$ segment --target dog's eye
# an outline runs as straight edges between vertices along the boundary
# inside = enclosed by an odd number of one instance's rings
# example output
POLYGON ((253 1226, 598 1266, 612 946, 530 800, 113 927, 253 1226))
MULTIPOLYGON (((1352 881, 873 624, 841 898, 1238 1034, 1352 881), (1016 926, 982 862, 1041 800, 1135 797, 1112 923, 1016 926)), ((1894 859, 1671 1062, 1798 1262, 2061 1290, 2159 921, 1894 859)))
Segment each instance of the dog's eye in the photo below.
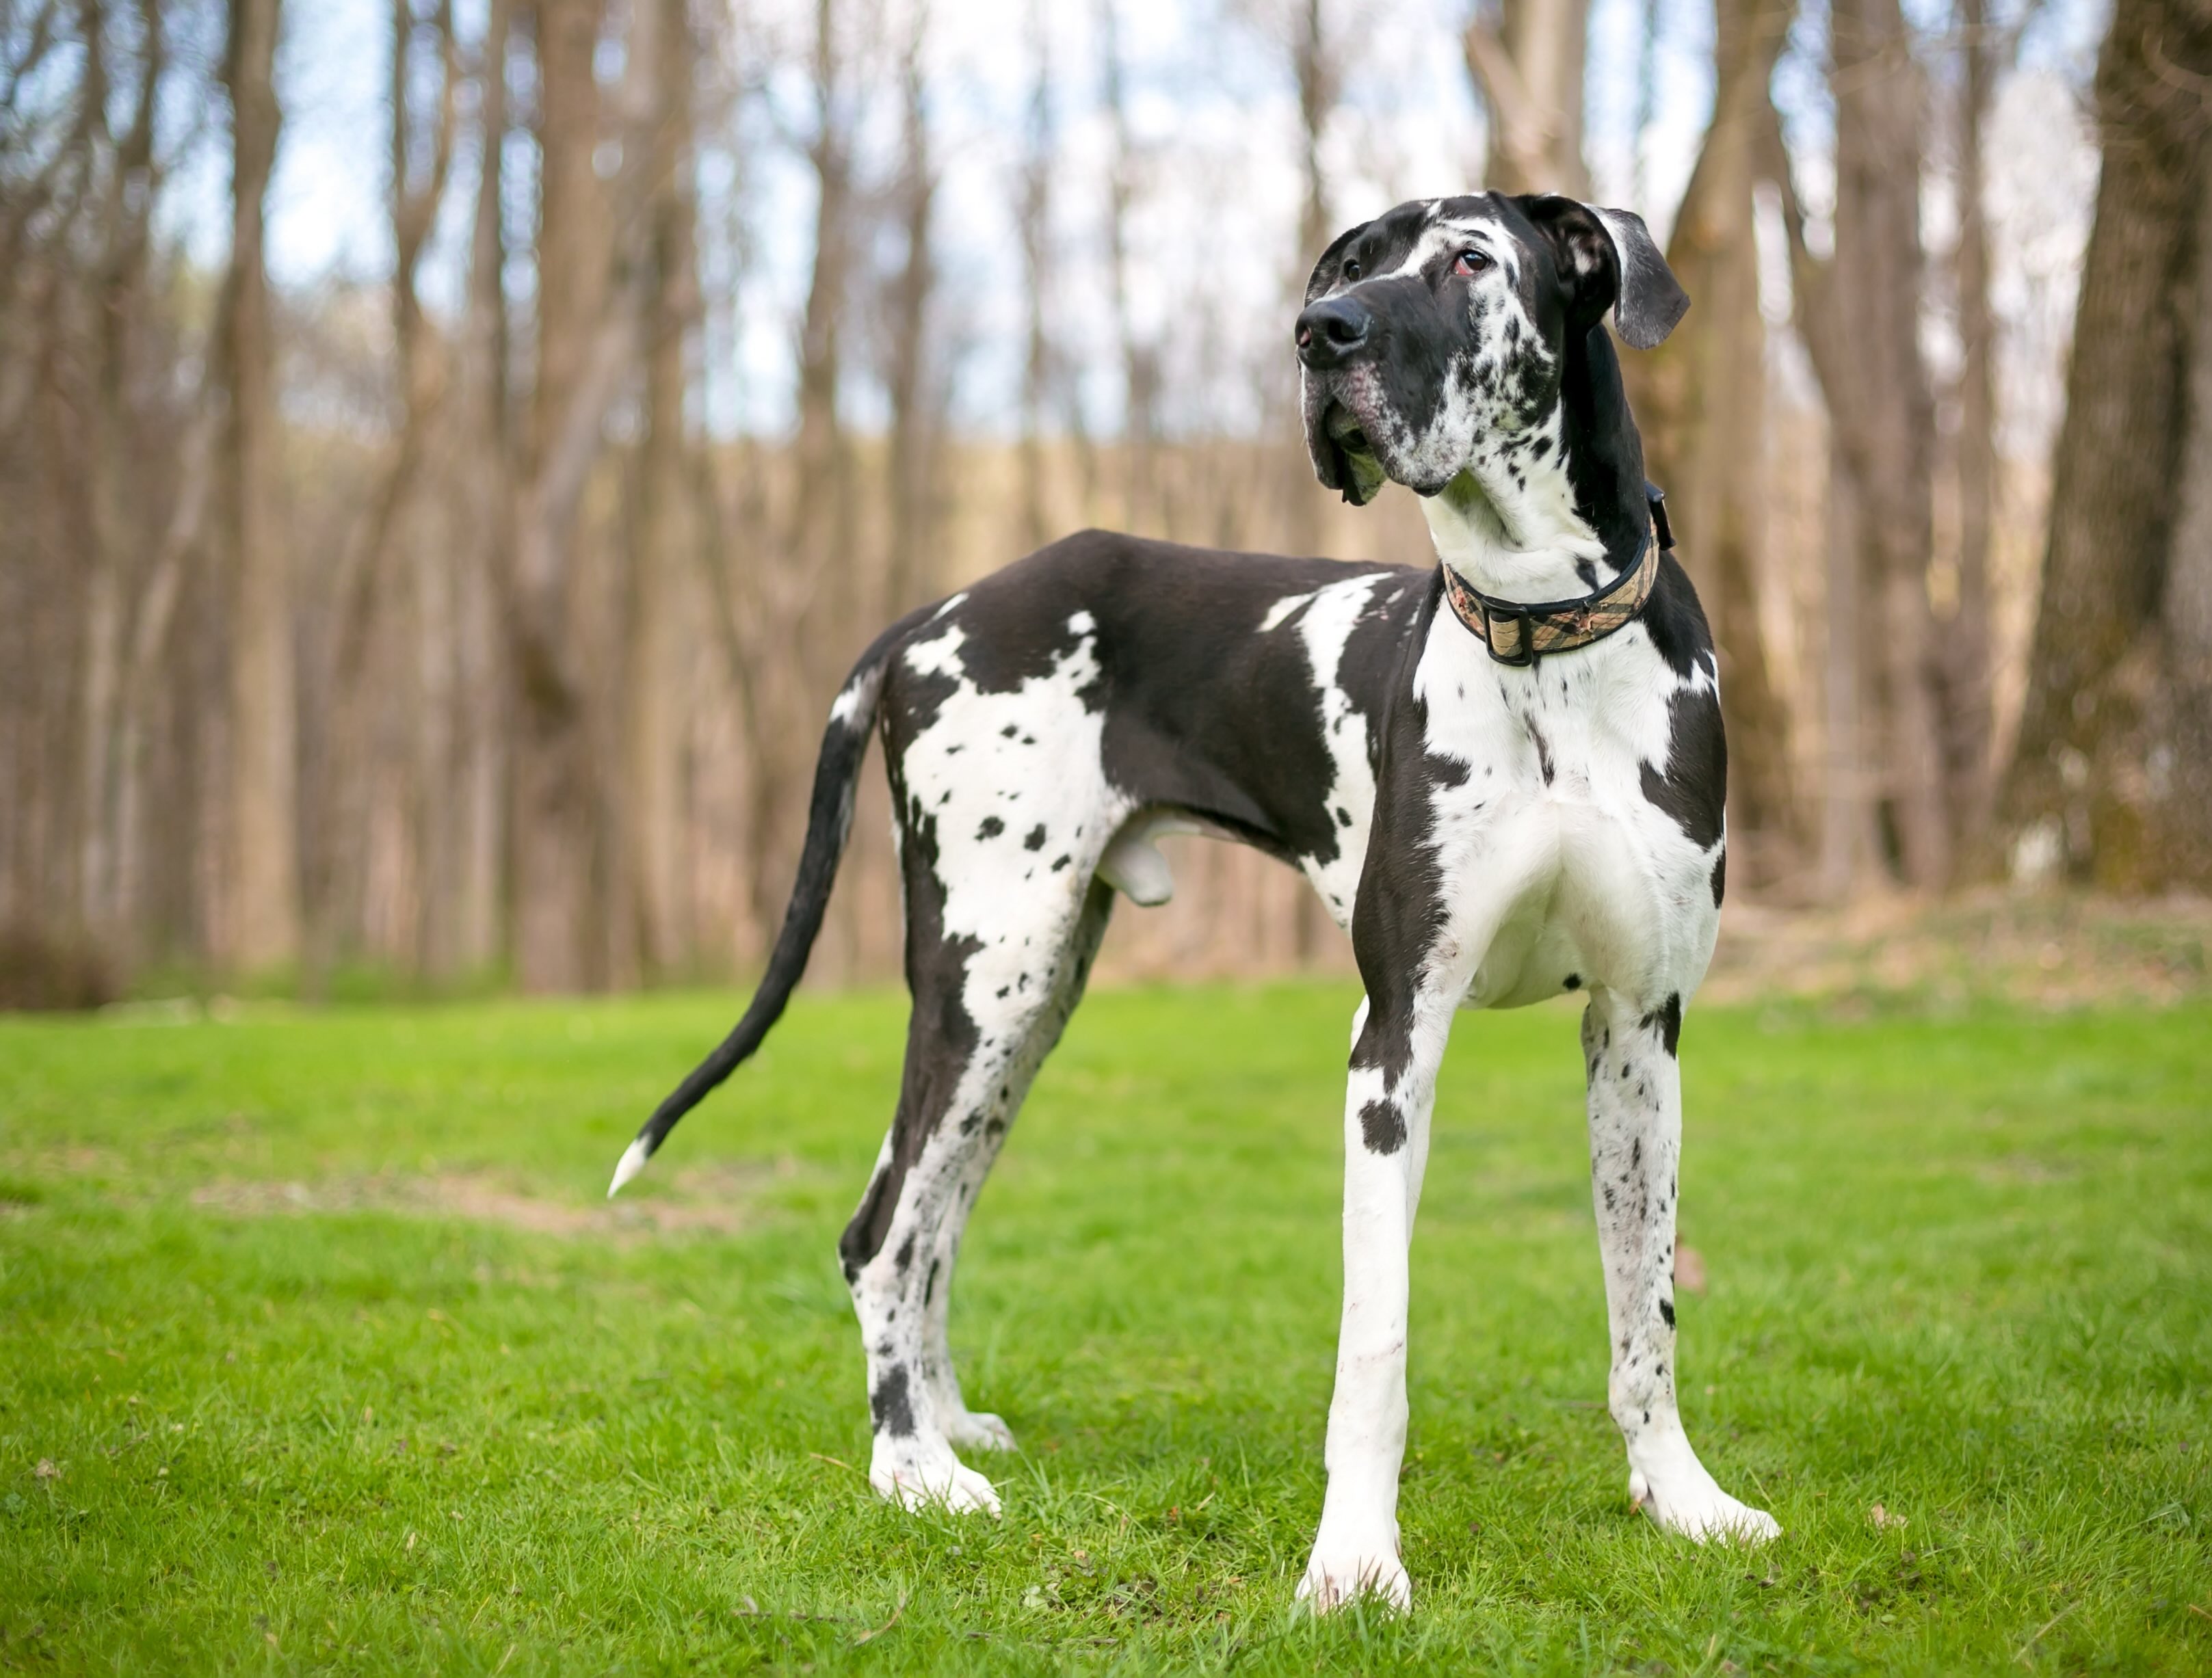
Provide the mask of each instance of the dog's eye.
POLYGON ((1355 258, 1347 258, 1344 264, 1342 270, 1342 278, 1348 282, 1357 282, 1362 276, 1363 270, 1359 262, 1355 258))
POLYGON ((1493 265, 1490 257, 1480 250, 1470 248, 1458 253, 1454 262, 1453 274, 1462 276, 1471 276, 1483 272, 1493 265))

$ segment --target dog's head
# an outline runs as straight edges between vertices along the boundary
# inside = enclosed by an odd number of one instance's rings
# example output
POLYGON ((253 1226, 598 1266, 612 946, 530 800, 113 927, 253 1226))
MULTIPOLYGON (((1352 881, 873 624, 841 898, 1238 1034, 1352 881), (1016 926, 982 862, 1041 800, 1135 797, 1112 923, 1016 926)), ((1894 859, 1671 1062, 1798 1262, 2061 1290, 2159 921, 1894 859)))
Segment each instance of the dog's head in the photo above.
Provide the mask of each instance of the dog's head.
POLYGON ((1308 447, 1321 482, 1358 506, 1371 500, 1387 477, 1433 497, 1474 463, 1480 447, 1537 429, 1558 406, 1566 365, 1612 312, 1624 341, 1646 349, 1665 339, 1689 304, 1638 215, 1553 195, 1509 197, 1494 193, 1406 203, 1340 236, 1316 263, 1295 329, 1308 447))

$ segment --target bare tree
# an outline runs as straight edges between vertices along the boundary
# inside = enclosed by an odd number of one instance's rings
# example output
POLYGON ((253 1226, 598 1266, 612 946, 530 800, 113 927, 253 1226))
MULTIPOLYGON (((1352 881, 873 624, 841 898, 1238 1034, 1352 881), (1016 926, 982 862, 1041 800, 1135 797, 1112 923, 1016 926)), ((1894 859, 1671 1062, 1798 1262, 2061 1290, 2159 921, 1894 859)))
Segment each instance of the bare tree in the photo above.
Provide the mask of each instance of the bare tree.
POLYGON ((2212 881, 2212 186, 2206 94, 2212 87, 2212 14, 2197 0, 2120 0, 2100 56, 2094 95, 2104 162, 2077 312, 2065 418, 2057 445, 2050 531, 2022 722, 2000 809, 2018 859, 2058 863, 2074 877, 2124 889, 2212 881))
POLYGON ((528 990, 578 990, 591 976, 598 897, 596 772, 580 672, 576 668, 569 625, 572 518, 598 447, 602 409, 589 399, 593 344, 603 322, 609 264, 608 206, 592 165, 602 120, 593 63, 603 17, 603 0, 532 0, 538 68, 540 180, 535 385, 526 472, 519 500, 510 616, 516 680, 512 936, 515 978, 528 990))
POLYGON ((1097 0, 1102 99, 1112 142, 1108 182, 1107 251, 1123 383, 1124 525, 1133 530, 1147 529, 1158 514, 1158 489, 1153 460, 1158 439, 1158 352, 1137 325, 1130 284, 1129 221, 1137 197, 1139 158, 1130 122, 1116 0, 1097 0))
POLYGON ((747 835, 757 924, 776 925, 798 863, 797 833, 787 816, 811 767, 822 670, 828 659, 815 603, 854 579, 857 533, 850 453, 840 406, 845 329, 856 239, 855 125, 858 115, 844 45, 850 12, 844 0, 817 0, 810 61, 812 125, 805 146, 817 189, 812 266, 798 346, 797 434, 793 448, 791 512, 779 567, 766 553, 753 597, 785 654, 753 674, 751 783, 747 835))
POLYGON ((686 0, 640 0, 658 6, 657 123, 654 126, 650 244, 653 272, 646 359, 645 432, 638 474, 638 510, 630 579, 623 821, 635 948, 647 973, 668 973, 690 956, 682 871, 681 607, 686 552, 691 542, 691 485, 684 412, 688 373, 687 340, 700 311, 696 270, 696 203, 690 177, 697 50, 686 0))
POLYGON ((1917 336, 1924 275, 1918 203, 1925 94, 1897 0, 1839 0, 1831 8, 1831 80, 1836 110, 1834 257, 1825 263, 1812 256, 1786 165, 1778 165, 1791 245, 1799 324, 1828 406, 1834 460, 1831 477, 1832 548, 1827 596, 1830 766, 1822 830, 1821 882, 1831 896, 1848 892, 1879 860, 1879 816, 1887 810, 1905 881, 1927 890, 1948 884, 1954 861, 1952 827, 1942 781, 1942 699, 1926 580, 1932 536, 1933 397, 1917 336), (1879 789, 1869 766, 1882 764, 1879 789))
MULTIPOLYGON (((1322 154, 1323 136, 1341 98, 1345 47, 1326 29, 1324 0, 1297 0, 1291 39, 1291 66, 1299 108, 1303 189, 1298 227, 1298 253, 1307 265, 1315 261, 1336 233, 1322 154)), ((1302 291, 1305 275, 1298 273, 1295 282, 1302 291)))
POLYGON ((143 330, 152 215, 160 185, 154 127, 167 57, 161 20, 151 0, 139 0, 136 15, 141 42, 128 123, 119 136, 111 131, 106 94, 112 82, 106 8, 90 4, 86 14, 87 137, 110 154, 95 216, 97 261, 92 339, 94 391, 85 653, 82 662, 81 798, 76 913, 90 936, 111 947, 124 938, 120 916, 125 857, 118 818, 125 803, 121 780, 136 766, 122 754, 132 596, 144 581, 132 559, 141 542, 140 509, 129 482, 136 431, 131 399, 135 339, 143 330))
POLYGON ((1762 173, 1769 82, 1794 9, 1788 0, 1717 0, 1714 114, 1670 235, 1667 260, 1697 304, 1666 344, 1648 356, 1630 358, 1650 475, 1665 488, 1685 557, 1714 620, 1730 751, 1729 821, 1731 875, 1747 885, 1770 884, 1794 871, 1796 815, 1786 708, 1770 669, 1760 615, 1767 482, 1765 467, 1766 354, 1753 232, 1753 187, 1762 173))
POLYGON ((1582 148, 1584 61, 1588 18, 1588 0, 1501 0, 1496 15, 1479 6, 1464 27, 1462 44, 1467 66, 1492 118, 1486 186, 1507 192, 1553 191, 1586 198, 1589 183, 1582 148))
POLYGON ((889 451, 890 550, 885 585, 886 610, 895 615, 918 603, 930 590, 939 522, 944 369, 939 363, 933 311, 937 280, 932 232, 939 179, 929 126, 925 58, 929 18, 927 0, 913 0, 900 66, 901 166, 894 195, 902 248, 901 265, 891 282, 888 391, 892 415, 889 451))
POLYGON ((297 742, 290 565, 281 525, 274 336, 264 256, 264 203, 276 149, 280 114, 272 79, 279 27, 279 0, 231 0, 224 76, 233 120, 232 245, 219 352, 228 409, 222 468, 232 594, 229 713, 230 830, 222 946, 226 960, 240 971, 265 970, 290 962, 299 953, 301 918, 296 791, 297 742))
POLYGON ((1052 66, 1043 0, 1030 0, 1026 15, 1031 72, 1018 196, 1018 230, 1023 257, 1024 313, 1024 366, 1021 397, 1021 542, 1025 550, 1042 546, 1049 536, 1043 430, 1057 371, 1047 301, 1056 278, 1052 224, 1055 151, 1052 66))
POLYGON ((1957 377, 1958 433, 1955 453, 1959 514, 1956 607, 1944 635, 1939 672, 1944 692, 1943 778, 1952 827, 1962 854, 1976 847, 1987 825, 1994 791, 1993 633, 1989 563, 1998 490, 1994 373, 1996 333, 1990 303, 1989 231, 1984 208, 1984 132, 2003 52, 1983 0, 1960 0, 1957 13, 1963 74, 1957 96, 1959 228, 1952 264, 1961 360, 1957 377))

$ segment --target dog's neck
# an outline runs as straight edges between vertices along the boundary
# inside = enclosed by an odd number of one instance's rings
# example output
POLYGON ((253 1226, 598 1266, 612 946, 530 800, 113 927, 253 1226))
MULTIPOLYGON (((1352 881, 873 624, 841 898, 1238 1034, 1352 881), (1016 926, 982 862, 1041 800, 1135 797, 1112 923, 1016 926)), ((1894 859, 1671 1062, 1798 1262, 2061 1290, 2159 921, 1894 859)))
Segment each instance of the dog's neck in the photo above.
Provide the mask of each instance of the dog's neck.
POLYGON ((1443 491, 1420 501, 1439 558, 1480 592, 1508 601, 1538 603, 1578 597, 1613 580, 1636 561, 1648 518, 1640 440, 1628 409, 1610 338, 1601 324, 1567 354, 1556 402, 1534 423, 1512 430, 1489 429, 1477 440, 1471 460, 1443 491))

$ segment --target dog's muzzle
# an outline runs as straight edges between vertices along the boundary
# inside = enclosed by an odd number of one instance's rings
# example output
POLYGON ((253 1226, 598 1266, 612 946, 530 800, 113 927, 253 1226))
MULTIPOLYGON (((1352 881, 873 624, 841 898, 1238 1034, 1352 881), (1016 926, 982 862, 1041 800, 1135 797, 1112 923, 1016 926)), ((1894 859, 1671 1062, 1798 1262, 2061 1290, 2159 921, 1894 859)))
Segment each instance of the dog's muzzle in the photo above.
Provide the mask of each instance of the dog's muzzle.
POLYGON ((1370 307, 1356 296, 1340 294, 1310 305, 1297 318, 1293 339, 1303 372, 1304 419, 1309 451, 1318 479, 1327 488, 1337 490, 1353 506, 1364 505, 1379 489, 1386 474, 1378 462, 1367 409, 1373 405, 1374 364, 1382 336, 1370 307))

